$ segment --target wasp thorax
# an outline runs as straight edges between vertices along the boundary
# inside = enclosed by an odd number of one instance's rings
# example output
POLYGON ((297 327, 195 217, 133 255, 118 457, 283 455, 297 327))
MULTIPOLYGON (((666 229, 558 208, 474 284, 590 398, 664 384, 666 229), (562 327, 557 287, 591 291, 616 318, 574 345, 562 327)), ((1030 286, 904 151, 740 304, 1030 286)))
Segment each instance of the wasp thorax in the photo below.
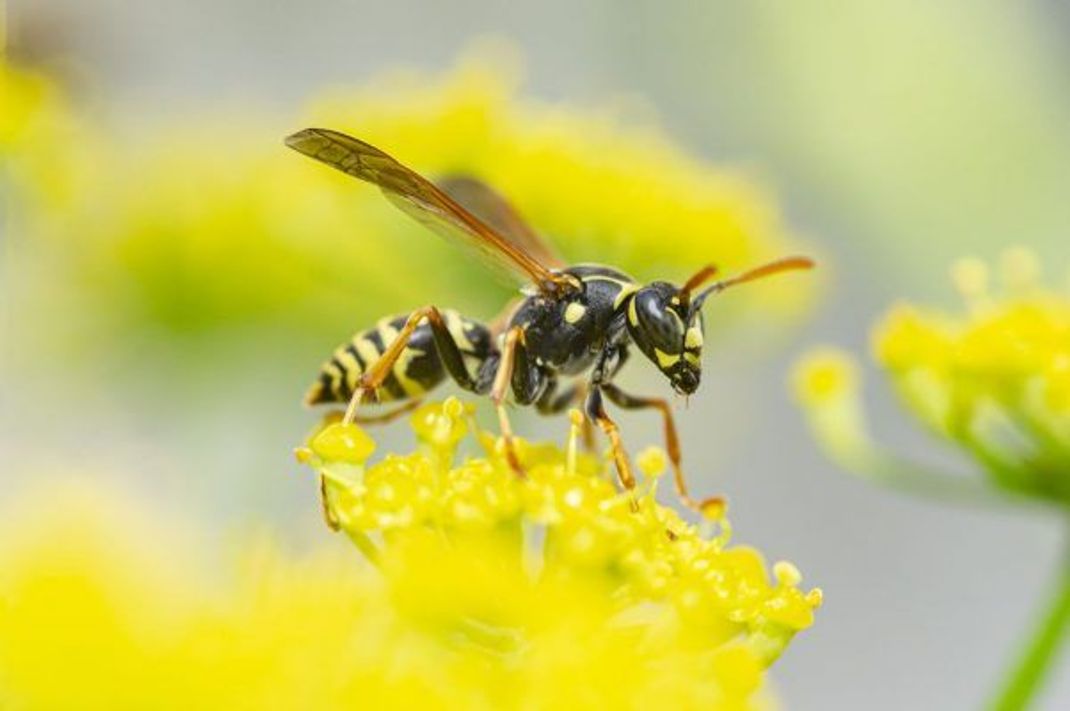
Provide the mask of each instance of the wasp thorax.
POLYGON ((691 394, 698 388, 701 374, 701 349, 703 341, 703 327, 701 313, 697 311, 692 312, 679 288, 666 282, 654 282, 636 291, 629 305, 628 316, 628 327, 633 340, 638 347, 669 379, 674 389, 681 394, 691 394))

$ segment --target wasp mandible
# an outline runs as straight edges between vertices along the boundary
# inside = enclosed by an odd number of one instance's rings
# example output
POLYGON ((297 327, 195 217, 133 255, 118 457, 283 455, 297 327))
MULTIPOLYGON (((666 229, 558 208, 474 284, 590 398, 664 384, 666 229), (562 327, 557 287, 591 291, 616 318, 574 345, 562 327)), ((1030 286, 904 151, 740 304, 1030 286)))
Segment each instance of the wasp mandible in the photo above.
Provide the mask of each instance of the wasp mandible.
POLYGON ((677 494, 686 505, 699 511, 717 500, 696 501, 690 496, 682 470, 680 448, 671 408, 665 398, 631 396, 612 383, 634 346, 664 374, 677 394, 690 395, 699 387, 704 330, 702 308, 707 298, 728 288, 785 271, 812 268, 812 259, 796 256, 779 259, 700 288, 719 273, 715 265, 705 266, 680 287, 661 280, 643 285, 617 269, 596 265, 566 266, 500 195, 475 178, 457 177, 434 184, 380 150, 354 137, 330 129, 307 128, 284 139, 287 146, 349 175, 377 185, 391 202, 432 230, 471 246, 526 284, 524 298, 510 307, 499 325, 488 325, 431 304, 407 314, 381 320, 376 327, 360 332, 336 350, 307 394, 306 404, 349 402, 343 422, 353 422, 362 403, 406 402, 391 415, 405 411, 448 377, 465 390, 490 397, 497 411, 507 459, 514 470, 523 475, 504 403, 509 393, 518 405, 533 405, 543 414, 557 413, 583 397, 585 414, 608 438, 619 481, 626 490, 636 483, 616 424, 606 412, 603 396, 624 409, 654 408, 660 412, 677 494))

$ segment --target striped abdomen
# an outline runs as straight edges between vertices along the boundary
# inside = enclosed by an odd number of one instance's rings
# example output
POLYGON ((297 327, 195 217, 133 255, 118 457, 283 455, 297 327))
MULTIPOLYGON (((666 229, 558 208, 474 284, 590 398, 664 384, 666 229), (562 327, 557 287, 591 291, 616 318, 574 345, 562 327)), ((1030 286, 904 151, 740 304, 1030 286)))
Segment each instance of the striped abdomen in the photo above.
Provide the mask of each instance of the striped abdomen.
MULTIPOLYGON (((306 395, 305 402, 310 405, 337 402, 344 403, 350 399, 361 375, 377 361, 398 335, 409 314, 405 314, 381 320, 376 327, 358 333, 349 341, 339 346, 321 368, 319 376, 306 395)), ((414 330, 407 345, 386 379, 369 402, 386 402, 416 398, 431 390, 444 380, 446 373, 435 347, 430 325, 425 321, 414 330)), ((470 368, 487 357, 490 345, 490 335, 485 326, 462 316, 455 311, 446 309, 441 311, 451 336, 465 356, 470 368)))

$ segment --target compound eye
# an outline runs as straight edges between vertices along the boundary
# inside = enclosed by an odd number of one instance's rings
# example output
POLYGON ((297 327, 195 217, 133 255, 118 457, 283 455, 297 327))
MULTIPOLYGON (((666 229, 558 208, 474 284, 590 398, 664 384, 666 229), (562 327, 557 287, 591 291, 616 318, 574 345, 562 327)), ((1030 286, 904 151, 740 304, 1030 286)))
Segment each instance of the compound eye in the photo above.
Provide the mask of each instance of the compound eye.
POLYGON ((641 331, 651 344, 663 352, 670 353, 679 352, 681 343, 684 338, 684 327, 681 318, 670 306, 670 299, 664 295, 652 291, 636 296, 636 305, 637 317, 641 331))

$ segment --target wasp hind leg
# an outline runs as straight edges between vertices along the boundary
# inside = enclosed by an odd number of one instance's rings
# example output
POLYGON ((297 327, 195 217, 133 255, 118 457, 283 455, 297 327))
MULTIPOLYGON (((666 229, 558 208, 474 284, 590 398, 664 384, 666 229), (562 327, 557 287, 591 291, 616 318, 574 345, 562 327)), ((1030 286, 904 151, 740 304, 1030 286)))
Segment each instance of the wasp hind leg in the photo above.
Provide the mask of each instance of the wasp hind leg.
MULTIPOLYGON (((387 411, 369 415, 355 414, 353 419, 354 423, 362 425, 372 425, 387 424, 419 407, 423 402, 423 398, 415 398, 387 411)), ((344 416, 344 410, 334 410, 327 413, 323 419, 323 423, 331 423, 343 421, 344 416)))
MULTIPOLYGON (((377 391, 388 378, 407 347, 415 331, 425 319, 429 323, 436 351, 446 371, 459 386, 468 391, 479 392, 482 387, 469 373, 464 361, 464 354, 454 338, 441 312, 434 306, 426 306, 411 313, 398 333, 379 357, 359 378, 342 420, 345 425, 358 420, 357 411, 362 401, 377 391)), ((392 419, 418 406, 419 400, 402 406, 383 415, 365 418, 366 421, 380 421, 392 419)))
POLYGON ((669 404, 665 399, 632 396, 611 384, 602 384, 602 388, 609 399, 615 404, 623 409, 635 410, 652 408, 659 410, 663 419, 665 445, 673 472, 675 488, 679 499, 686 507, 703 514, 723 510, 724 501, 720 496, 697 500, 691 497, 681 465, 681 455, 679 441, 673 415, 669 404))

